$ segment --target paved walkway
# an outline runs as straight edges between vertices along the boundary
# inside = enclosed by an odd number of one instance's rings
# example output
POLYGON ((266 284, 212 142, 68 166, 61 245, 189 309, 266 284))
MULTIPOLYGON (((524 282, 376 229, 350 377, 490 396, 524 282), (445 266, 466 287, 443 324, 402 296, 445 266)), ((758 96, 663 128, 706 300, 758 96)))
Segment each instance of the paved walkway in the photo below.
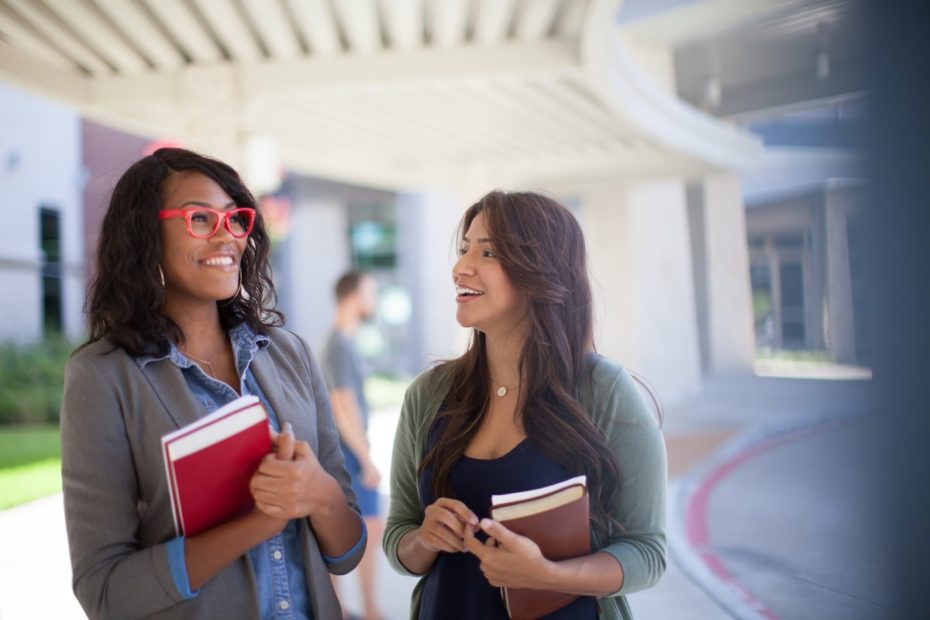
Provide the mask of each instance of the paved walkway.
MULTIPOLYGON (((868 620, 887 616, 889 599, 881 583, 880 544, 868 514, 854 508, 863 505, 859 492, 868 486, 874 451, 869 451, 868 383, 864 381, 743 377, 708 380, 701 398, 666 412, 665 432, 669 448, 670 474, 668 523, 671 560, 666 576, 656 588, 631 596, 630 603, 639 619, 812 618, 850 618, 868 620)), ((0 620, 84 618, 70 591, 70 576, 60 494, 0 513, 0 620)), ((414 580, 393 573, 378 548, 382 566, 379 596, 387 619, 406 619, 414 580)), ((385 473, 382 490, 386 495, 392 437, 397 411, 377 411, 372 416, 373 457, 385 473)), ((358 611, 358 596, 352 575, 342 585, 347 609, 358 611)))

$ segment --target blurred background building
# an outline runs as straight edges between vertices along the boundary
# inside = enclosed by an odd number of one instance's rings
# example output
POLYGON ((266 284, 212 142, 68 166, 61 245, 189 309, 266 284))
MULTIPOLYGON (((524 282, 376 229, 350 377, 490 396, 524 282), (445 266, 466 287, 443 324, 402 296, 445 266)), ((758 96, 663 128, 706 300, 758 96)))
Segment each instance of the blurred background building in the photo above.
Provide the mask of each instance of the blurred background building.
POLYGON ((857 41, 860 1, 846 0, 0 0, 0 185, 5 226, 0 227, 0 340, 32 341, 53 330, 79 339, 85 328, 81 307, 100 218, 113 183, 129 164, 160 144, 181 144, 235 164, 259 197, 275 238, 275 274, 288 325, 318 347, 330 323, 334 279, 351 265, 373 271, 382 286, 382 309, 360 342, 378 371, 410 374, 461 351, 465 335, 455 322, 451 276, 455 225, 467 206, 491 188, 548 190, 574 209, 586 232, 595 287, 598 349, 645 374, 671 404, 697 392, 706 375, 751 372, 757 349, 818 351, 843 363, 868 363, 868 336, 858 311, 863 294, 859 250, 864 182, 858 131, 868 111, 857 41))

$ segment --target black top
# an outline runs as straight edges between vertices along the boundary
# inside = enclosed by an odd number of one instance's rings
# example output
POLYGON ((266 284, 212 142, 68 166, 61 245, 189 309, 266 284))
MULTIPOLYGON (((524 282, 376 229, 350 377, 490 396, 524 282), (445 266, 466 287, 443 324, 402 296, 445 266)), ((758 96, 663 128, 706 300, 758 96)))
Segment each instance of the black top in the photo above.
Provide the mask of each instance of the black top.
MULTIPOLYGON (((457 498, 470 508, 479 519, 489 517, 491 495, 522 491, 557 483, 573 476, 525 440, 508 453, 496 459, 484 460, 463 456, 450 472, 450 479, 457 498)), ((491 585, 480 571, 478 558, 470 553, 451 553, 441 552, 424 582, 419 615, 420 620, 432 620, 437 618, 466 620, 508 618, 500 589, 491 585)), ((597 603, 595 597, 581 597, 569 605, 545 617, 554 620, 591 620, 597 617, 597 603)), ((427 468, 419 478, 419 494, 422 511, 436 500, 432 490, 432 470, 427 468)), ((440 416, 429 433, 429 451, 438 436, 440 416)), ((483 533, 479 531, 477 537, 484 539, 483 533)))

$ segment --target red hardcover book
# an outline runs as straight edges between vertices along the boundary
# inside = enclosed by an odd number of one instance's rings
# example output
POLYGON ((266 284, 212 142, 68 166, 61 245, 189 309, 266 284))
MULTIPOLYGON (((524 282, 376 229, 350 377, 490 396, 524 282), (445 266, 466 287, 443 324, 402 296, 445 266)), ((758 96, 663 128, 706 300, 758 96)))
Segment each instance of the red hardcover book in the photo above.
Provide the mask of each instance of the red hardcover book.
POLYGON ((263 458, 271 450, 271 434, 266 411, 256 396, 243 396, 198 421, 166 435, 161 439, 174 521, 178 535, 191 536, 250 511, 254 504, 249 488, 249 481, 263 458))
MULTIPOLYGON (((558 561, 590 554, 590 529, 586 477, 582 475, 546 487, 502 495, 492 495, 491 517, 515 533, 533 539, 547 559, 558 561)), ((509 617, 514 620, 529 620, 539 618, 562 608, 577 599, 577 595, 552 591, 520 588, 502 588, 502 594, 509 617)))

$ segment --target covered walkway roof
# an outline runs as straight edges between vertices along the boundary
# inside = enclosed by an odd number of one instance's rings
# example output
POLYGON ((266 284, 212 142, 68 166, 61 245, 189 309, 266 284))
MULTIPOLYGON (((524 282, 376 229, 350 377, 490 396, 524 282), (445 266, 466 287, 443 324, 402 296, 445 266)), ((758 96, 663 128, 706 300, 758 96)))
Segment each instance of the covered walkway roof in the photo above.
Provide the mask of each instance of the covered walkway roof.
MULTIPOLYGON (((402 188, 467 179, 479 182, 542 183, 617 178, 624 175, 678 172, 714 167, 736 168, 755 158, 759 141, 732 125, 704 114, 675 97, 671 50, 637 47, 624 41, 618 17, 624 8, 619 0, 0 0, 0 77, 78 107, 89 118, 155 138, 173 139, 239 163, 244 145, 265 145, 285 167, 305 174, 385 187, 402 188)), ((732 0, 705 0, 705 4, 736 5, 732 0)), ((773 4, 771 0, 758 0, 758 8, 773 4)))

